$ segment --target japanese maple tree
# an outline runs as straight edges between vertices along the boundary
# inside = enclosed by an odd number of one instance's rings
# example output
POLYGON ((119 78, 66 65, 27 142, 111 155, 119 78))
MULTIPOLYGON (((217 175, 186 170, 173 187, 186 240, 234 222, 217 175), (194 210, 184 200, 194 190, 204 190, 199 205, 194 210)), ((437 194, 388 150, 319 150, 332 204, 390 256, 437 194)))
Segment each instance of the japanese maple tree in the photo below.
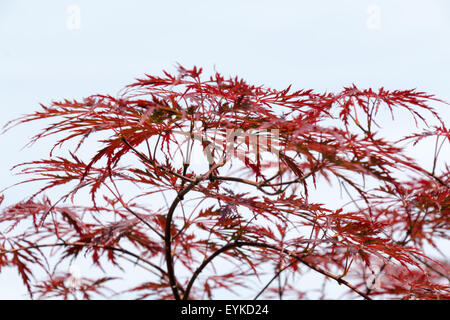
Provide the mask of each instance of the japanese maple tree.
POLYGON ((0 212, 0 272, 8 267, 16 267, 31 297, 87 298, 110 294, 115 278, 105 268, 122 268, 128 260, 148 271, 148 276, 125 290, 139 298, 164 299, 212 299, 223 291, 252 293, 253 298, 302 298, 305 292, 300 281, 306 272, 315 272, 326 281, 334 281, 348 289, 348 298, 450 299, 449 266, 445 258, 429 254, 430 248, 440 249, 439 244, 449 239, 450 185, 449 166, 438 159, 444 144, 450 140, 450 132, 432 104, 446 104, 431 95, 413 90, 396 91, 347 88, 338 93, 317 93, 312 90, 273 89, 249 84, 239 78, 226 78, 217 73, 208 78, 202 77, 202 69, 179 67, 177 74, 147 75, 128 86, 116 96, 93 95, 81 100, 56 101, 36 112, 9 122, 6 129, 38 120, 51 121, 33 136, 30 145, 54 136, 47 158, 17 165, 14 169, 27 177, 19 183, 38 182, 40 187, 22 202, 5 207, 0 212), (72 263, 85 256, 103 272, 100 278, 82 278, 73 286, 66 269, 60 267, 64 262, 72 263), (395 138, 383 136, 385 116, 397 113, 407 117, 414 131, 395 138), (420 164, 406 152, 417 147, 423 140, 435 144, 430 168, 420 164), (322 188, 328 184, 334 187, 333 192, 347 201, 339 206, 322 188))

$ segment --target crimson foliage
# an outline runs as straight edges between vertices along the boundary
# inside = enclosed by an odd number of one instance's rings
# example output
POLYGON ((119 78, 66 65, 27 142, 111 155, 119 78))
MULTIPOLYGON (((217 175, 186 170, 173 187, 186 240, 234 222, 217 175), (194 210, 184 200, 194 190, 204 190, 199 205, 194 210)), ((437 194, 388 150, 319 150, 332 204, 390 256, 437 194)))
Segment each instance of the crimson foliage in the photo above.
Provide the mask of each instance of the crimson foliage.
POLYGON ((148 75, 125 88, 118 96, 94 95, 80 101, 59 101, 7 124, 6 129, 24 123, 49 119, 53 121, 32 138, 31 144, 50 136, 58 137, 47 158, 20 164, 14 168, 29 177, 20 183, 39 181, 44 185, 35 195, 0 211, 0 270, 15 266, 32 297, 90 298, 94 294, 107 294, 113 277, 107 275, 97 279, 80 279, 76 286, 71 284, 69 275, 57 267, 65 261, 71 262, 83 256, 102 269, 107 266, 120 268, 129 260, 148 271, 148 277, 125 291, 137 293, 139 298, 178 299, 214 298, 219 290, 254 293, 254 297, 303 297, 301 278, 308 270, 346 287, 351 297, 419 299, 450 299, 448 265, 444 259, 432 259, 425 249, 431 245, 439 250, 439 239, 449 239, 450 173, 447 164, 438 169, 438 157, 443 143, 450 140, 450 133, 431 103, 443 103, 430 95, 415 91, 361 90, 353 85, 336 94, 273 89, 250 85, 238 78, 224 78, 218 73, 204 81, 201 69, 179 67, 178 74, 148 75), (396 139, 383 137, 381 133, 387 114, 409 114, 416 131, 396 139), (435 139, 436 147, 431 170, 420 165, 405 152, 424 139, 435 139), (324 191, 327 182, 335 187, 332 192, 349 198, 349 202, 338 207, 324 191), (62 188, 63 196, 52 200, 43 193, 62 188), (37 280, 38 268, 47 278, 37 280))

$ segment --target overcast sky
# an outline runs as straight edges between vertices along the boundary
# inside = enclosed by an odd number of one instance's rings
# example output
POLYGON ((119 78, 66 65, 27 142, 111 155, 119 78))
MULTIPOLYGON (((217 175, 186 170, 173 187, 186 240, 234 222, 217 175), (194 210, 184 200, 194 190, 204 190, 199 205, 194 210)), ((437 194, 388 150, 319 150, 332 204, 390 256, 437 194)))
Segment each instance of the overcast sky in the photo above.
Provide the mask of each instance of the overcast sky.
MULTIPOLYGON (((195 65, 203 67, 208 75, 216 70, 226 75, 237 75, 251 82, 279 88, 292 84, 296 88, 314 89, 318 91, 336 91, 353 83, 362 88, 382 86, 393 89, 415 88, 432 93, 450 102, 450 2, 445 0, 345 1, 330 0, 308 1, 142 1, 133 0, 59 1, 42 0, 38 1, 0 0, 0 125, 22 114, 37 110, 39 102, 46 103, 53 99, 81 97, 96 93, 116 93, 124 86, 145 73, 159 73, 163 69, 174 71, 177 62, 188 67, 195 65)), ((36 155, 36 151, 20 150, 32 133, 32 126, 25 130, 14 130, 0 137, 3 153, 0 159, 0 189, 16 181, 9 170, 13 164, 36 155)), ((24 291, 14 273, 2 273, 0 277, 0 298, 18 298, 24 291)), ((25 186, 21 192, 6 192, 8 203, 21 200, 28 190, 25 186)), ((450 112, 446 109, 444 117, 450 120, 450 112)))

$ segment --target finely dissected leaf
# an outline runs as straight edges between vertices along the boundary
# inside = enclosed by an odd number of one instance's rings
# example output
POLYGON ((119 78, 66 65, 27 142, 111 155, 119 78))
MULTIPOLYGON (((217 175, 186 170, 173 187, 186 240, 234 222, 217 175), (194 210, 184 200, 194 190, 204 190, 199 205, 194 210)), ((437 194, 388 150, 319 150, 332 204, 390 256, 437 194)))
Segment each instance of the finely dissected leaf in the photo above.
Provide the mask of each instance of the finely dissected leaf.
MULTIPOLYGON (((6 267, 15 267, 29 292, 40 298, 87 299, 107 295, 110 280, 119 281, 111 268, 125 278, 138 267, 149 275, 123 292, 139 298, 173 299, 214 298, 220 289, 235 294, 254 291, 254 297, 309 297, 301 288, 301 277, 309 270, 348 289, 349 294, 367 299, 374 297, 408 299, 449 299, 449 261, 429 255, 427 247, 441 250, 440 240, 449 238, 450 214, 450 169, 443 158, 450 141, 450 131, 432 104, 447 105, 431 95, 414 90, 360 89, 353 84, 340 92, 320 94, 312 90, 274 89, 250 84, 239 78, 226 78, 217 73, 205 80, 202 69, 178 66, 178 73, 163 72, 161 76, 148 75, 127 86, 119 96, 93 95, 84 99, 55 101, 35 112, 8 123, 6 129, 37 120, 50 121, 30 140, 29 145, 54 137, 54 145, 48 145, 48 158, 18 164, 13 170, 26 177, 16 185, 31 182, 40 184, 35 193, 18 203, 4 207, 0 213, 0 272, 6 267), (85 259, 102 275, 96 279, 82 278, 72 287, 68 279, 75 280, 61 266, 85 259), (412 130, 393 140, 386 134, 383 114, 390 114, 394 120, 408 115, 412 130), (410 154, 424 141, 435 145, 429 166, 419 164, 410 154), (47 279, 36 279, 37 272, 47 274, 47 279), (333 187, 325 190, 325 181, 333 187)), ((0 196, 0 204, 8 199, 7 188, 0 196)))

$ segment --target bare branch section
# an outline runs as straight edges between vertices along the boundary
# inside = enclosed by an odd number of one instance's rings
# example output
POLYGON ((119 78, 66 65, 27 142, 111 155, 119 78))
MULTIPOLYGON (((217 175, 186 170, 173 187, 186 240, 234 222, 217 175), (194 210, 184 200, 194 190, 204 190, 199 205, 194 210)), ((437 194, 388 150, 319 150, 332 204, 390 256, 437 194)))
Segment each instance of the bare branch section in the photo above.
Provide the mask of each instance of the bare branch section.
MULTIPOLYGON (((93 95, 82 100, 56 101, 34 113, 9 122, 5 129, 41 120, 49 122, 30 141, 30 146, 46 138, 54 138, 47 158, 17 165, 14 170, 25 177, 18 185, 29 182, 41 183, 41 187, 21 202, 4 207, 0 212, 0 272, 7 267, 15 267, 31 295, 40 297, 87 298, 112 292, 110 283, 128 275, 123 269, 125 262, 133 262, 148 274, 141 283, 125 291, 139 298, 176 299, 213 299, 218 291, 249 292, 252 297, 300 297, 310 294, 302 289, 301 280, 308 269, 323 278, 335 281, 352 297, 371 299, 379 297, 401 299, 450 299, 447 258, 433 258, 425 248, 433 247, 439 251, 440 239, 449 239, 450 171, 442 155, 448 154, 450 131, 432 105, 448 106, 431 95, 413 90, 393 91, 348 87, 337 93, 318 94, 312 90, 279 90, 249 84, 240 78, 225 78, 217 73, 208 78, 202 77, 202 69, 179 67, 175 75, 164 71, 162 76, 147 75, 126 87, 119 96, 93 95), (77 287, 68 287, 64 262, 71 263, 82 257, 90 259, 101 275, 99 279, 84 279, 77 287), (412 129, 393 141, 384 130, 400 118, 413 124, 412 129), (425 142, 434 147, 428 167, 419 165, 410 155, 425 142), (107 266, 116 267, 117 274, 102 274, 107 266), (59 192, 62 196, 52 199, 46 194, 59 192), (261 282, 269 269, 270 281, 261 282), (394 120, 388 123, 384 114, 390 114, 394 120), (47 279, 38 279, 37 274, 47 275, 47 279)), ((9 188, 0 197, 0 204, 8 198, 9 188)))

